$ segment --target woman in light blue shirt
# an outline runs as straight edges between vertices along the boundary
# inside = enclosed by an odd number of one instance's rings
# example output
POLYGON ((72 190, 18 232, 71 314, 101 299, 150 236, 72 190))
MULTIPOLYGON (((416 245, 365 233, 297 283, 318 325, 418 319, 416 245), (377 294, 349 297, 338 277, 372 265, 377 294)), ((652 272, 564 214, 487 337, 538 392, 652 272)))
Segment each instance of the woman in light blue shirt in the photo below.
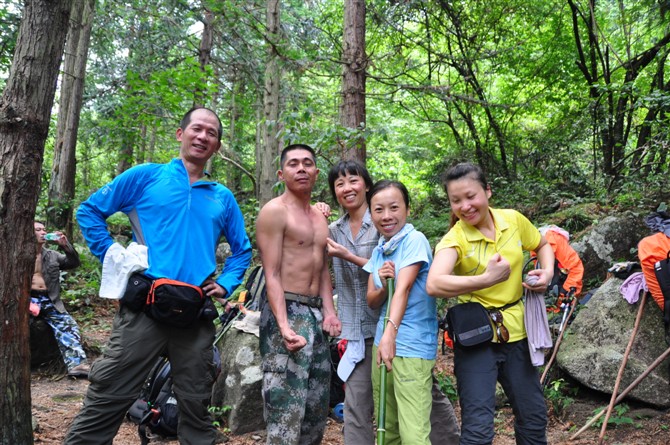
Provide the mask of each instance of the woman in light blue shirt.
POLYGON ((388 278, 395 278, 395 288, 388 317, 380 317, 375 336, 373 354, 379 367, 373 367, 372 375, 375 404, 375 414, 378 413, 380 366, 386 366, 388 371, 393 371, 387 381, 386 430, 386 444, 412 443, 418 445, 429 445, 430 426, 432 371, 435 364, 437 347, 437 326, 436 301, 427 294, 425 288, 427 275, 432 261, 431 249, 427 238, 406 221, 409 211, 409 195, 405 186, 397 181, 381 180, 374 185, 368 194, 368 203, 373 222, 381 236, 380 240, 364 270, 370 273, 367 296, 368 305, 373 308, 381 307, 381 313, 385 315, 388 302, 387 283, 388 278))

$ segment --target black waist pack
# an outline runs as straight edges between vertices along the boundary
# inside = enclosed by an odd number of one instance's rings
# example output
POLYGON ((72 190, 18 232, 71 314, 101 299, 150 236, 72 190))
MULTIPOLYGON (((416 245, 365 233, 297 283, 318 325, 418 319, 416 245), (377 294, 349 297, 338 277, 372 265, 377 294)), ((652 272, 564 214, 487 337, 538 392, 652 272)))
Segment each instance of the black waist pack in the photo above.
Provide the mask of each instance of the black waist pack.
POLYGON ((139 312, 144 308, 153 280, 140 272, 136 272, 131 275, 127 283, 126 289, 120 301, 121 304, 127 307, 134 312, 139 312))
POLYGON ((493 330, 491 320, 488 312, 481 303, 473 302, 468 302, 455 305, 448 309, 447 316, 448 328, 447 330, 455 345, 466 348, 475 346, 486 342, 490 342, 493 338, 493 330))
POLYGON ((188 327, 200 318, 205 301, 205 297, 200 287, 179 281, 164 278, 154 280, 146 300, 145 313, 151 318, 162 323, 182 328, 188 327))

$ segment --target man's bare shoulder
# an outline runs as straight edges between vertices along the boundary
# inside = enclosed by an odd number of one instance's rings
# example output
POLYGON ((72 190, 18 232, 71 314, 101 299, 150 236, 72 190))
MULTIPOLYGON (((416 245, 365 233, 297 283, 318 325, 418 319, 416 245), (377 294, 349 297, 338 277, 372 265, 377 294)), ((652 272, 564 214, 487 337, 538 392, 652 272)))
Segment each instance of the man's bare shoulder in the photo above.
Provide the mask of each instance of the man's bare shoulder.
POLYGON ((259 218, 264 217, 269 217, 273 218, 278 216, 287 212, 287 206, 282 202, 281 197, 276 197, 266 203, 261 209, 258 216, 259 218))
POLYGON ((311 205, 311 212, 312 216, 316 216, 315 222, 319 225, 323 226, 328 227, 328 222, 326 218, 324 217, 323 212, 316 207, 316 205, 311 205))

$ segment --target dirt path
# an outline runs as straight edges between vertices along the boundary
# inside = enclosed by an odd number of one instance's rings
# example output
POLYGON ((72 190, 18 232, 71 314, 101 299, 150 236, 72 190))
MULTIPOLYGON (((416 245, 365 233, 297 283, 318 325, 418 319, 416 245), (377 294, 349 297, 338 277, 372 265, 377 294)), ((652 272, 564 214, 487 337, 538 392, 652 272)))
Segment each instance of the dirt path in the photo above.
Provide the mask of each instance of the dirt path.
MULTIPOLYGON (((61 444, 68 427, 79 409, 88 384, 88 380, 74 380, 52 370, 35 370, 32 375, 31 393, 35 428, 35 444, 61 444)), ((581 445, 597 443, 599 428, 593 427, 584 433, 575 441, 568 440, 571 435, 592 417, 594 410, 607 404, 609 397, 580 388, 575 395, 558 397, 556 404, 568 404, 559 415, 550 407, 549 444, 556 445, 564 444, 581 445)), ((643 407, 632 407, 623 414, 612 416, 622 425, 609 427, 605 444, 644 445, 664 445, 670 443, 670 411, 659 411, 643 407)), ((82 318, 81 323, 87 348, 93 356, 104 344, 109 334, 114 308, 102 306, 97 309, 95 316, 82 318)), ((515 445, 511 407, 506 406, 499 410, 495 421, 496 431, 495 445, 515 445)), ((133 445, 139 443, 136 426, 125 420, 113 445, 133 445)), ((227 437, 229 445, 246 445, 263 444, 265 440, 264 430, 243 435, 227 437)), ((325 438, 322 443, 328 445, 343 445, 342 425, 329 419, 325 438)), ((437 371, 450 375, 452 368, 452 354, 438 357, 437 371)), ((178 441, 152 440, 151 443, 176 444, 178 441)), ((458 415, 458 404, 454 404, 458 415)))

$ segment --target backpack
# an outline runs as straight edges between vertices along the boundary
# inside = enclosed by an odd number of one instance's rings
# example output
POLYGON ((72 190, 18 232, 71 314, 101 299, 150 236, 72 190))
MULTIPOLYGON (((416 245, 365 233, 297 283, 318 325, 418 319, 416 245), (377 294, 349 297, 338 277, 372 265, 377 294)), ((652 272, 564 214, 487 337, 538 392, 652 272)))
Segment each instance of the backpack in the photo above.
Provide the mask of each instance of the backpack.
MULTIPOLYGON (((177 436, 179 413, 177 400, 172 387, 173 380, 170 362, 166 356, 161 356, 153 366, 143 386, 139 397, 129 409, 126 416, 129 420, 138 425, 138 433, 142 445, 148 444, 151 436, 158 436, 174 440, 177 436)), ((217 369, 217 376, 221 369, 221 361, 218 349, 214 345, 214 359, 217 369)))
POLYGON ((162 355, 154 365, 141 391, 140 396, 129 409, 127 413, 127 418, 138 426, 138 434, 143 445, 149 442, 149 433, 168 438, 177 438, 178 410, 176 398, 172 388, 171 366, 168 358, 162 355))
MULTIPOLYGON (((560 267, 558 261, 554 261, 554 273, 551 282, 547 286, 547 294, 555 300, 563 290, 563 286, 568 276, 568 270, 560 267)), ((529 270, 541 268, 541 266, 536 256, 531 256, 523 267, 524 273, 529 270)))
POLYGON ((663 295, 664 305, 664 322, 666 333, 666 342, 670 343, 670 251, 668 251, 666 259, 655 262, 654 269, 655 275, 663 295))
POLYGON ((35 317, 30 316, 29 326, 30 338, 29 342, 30 348, 31 368, 36 368, 45 364, 52 363, 57 364, 59 368, 65 369, 61 357, 59 347, 51 327, 42 316, 35 317))

